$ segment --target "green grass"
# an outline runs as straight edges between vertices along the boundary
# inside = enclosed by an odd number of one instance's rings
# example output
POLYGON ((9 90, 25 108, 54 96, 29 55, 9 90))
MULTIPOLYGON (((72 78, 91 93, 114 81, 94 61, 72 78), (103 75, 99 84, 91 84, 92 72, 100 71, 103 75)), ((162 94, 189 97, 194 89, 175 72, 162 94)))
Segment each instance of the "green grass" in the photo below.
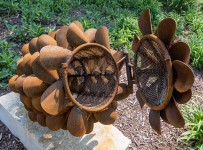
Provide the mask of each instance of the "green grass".
MULTIPOLYGON (((152 17, 153 30, 155 32, 160 21, 166 17, 173 17, 177 22, 177 28, 176 37, 181 37, 184 41, 188 42, 191 48, 191 64, 195 67, 201 69, 203 68, 203 39, 203 4, 201 0, 171 0, 173 1, 165 0, 122 0, 69 0, 70 1, 62 0, 37 0, 33 1, 29 0, 2 0, 0 3, 0 22, 5 24, 10 33, 6 35, 3 41, 14 43, 21 46, 23 44, 29 42, 32 38, 53 30, 57 27, 63 25, 68 24, 72 21, 77 20, 81 21, 85 29, 92 28, 97 28, 103 25, 108 26, 112 49, 113 48, 129 52, 133 56, 131 45, 134 33, 141 35, 137 23, 140 14, 145 8, 150 8, 152 17), (8 19, 12 16, 16 16, 16 14, 19 14, 19 19, 18 24, 8 19)), ((7 48, 3 51, 9 51, 13 48, 7 48)), ((14 54, 7 54, 12 58, 14 54)))
MULTIPOLYGON (((179 140, 182 144, 184 147, 186 144, 186 148, 189 150, 202 150, 203 148, 203 104, 199 104, 201 103, 197 100, 194 100, 193 102, 185 106, 183 110, 184 114, 184 116, 186 123, 187 131, 181 134, 179 140), (190 146, 189 144, 190 142, 190 146)), ((203 97, 201 97, 201 101, 203 98, 203 97)))

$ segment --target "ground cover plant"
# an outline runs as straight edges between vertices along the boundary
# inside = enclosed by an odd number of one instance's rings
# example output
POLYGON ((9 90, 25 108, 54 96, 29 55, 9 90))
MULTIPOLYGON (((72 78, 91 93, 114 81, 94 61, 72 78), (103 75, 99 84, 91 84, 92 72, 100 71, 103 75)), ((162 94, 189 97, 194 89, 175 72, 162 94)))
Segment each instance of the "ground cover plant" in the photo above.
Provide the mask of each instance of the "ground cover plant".
POLYGON ((86 29, 91 28, 97 28, 105 24, 108 28, 110 33, 111 47, 115 49, 129 52, 133 56, 131 48, 131 43, 135 32, 139 37, 141 34, 138 29, 138 25, 137 21, 140 14, 145 8, 150 8, 153 22, 153 29, 156 30, 158 24, 164 17, 171 17, 175 19, 177 23, 176 37, 188 43, 191 49, 191 57, 190 62, 192 66, 198 69, 203 69, 203 2, 200 0, 127 0, 69 0, 70 1, 62 0, 37 0, 33 1, 29 0, 2 0, 0 3, 0 89, 4 89, 7 88, 7 81, 15 72, 15 65, 20 56, 19 50, 21 49, 23 43, 29 42, 32 38, 48 32, 52 31, 62 25, 68 24, 73 21, 76 20, 80 21, 86 29))
MULTIPOLYGON (((196 98, 196 101, 194 101, 190 104, 186 105, 183 110, 184 114, 184 117, 186 121, 187 131, 181 134, 179 141, 182 142, 182 145, 185 145, 189 148, 187 149, 196 150, 202 150, 203 148, 203 104, 201 104, 196 98)), ((202 97, 201 98, 202 100, 202 97)))

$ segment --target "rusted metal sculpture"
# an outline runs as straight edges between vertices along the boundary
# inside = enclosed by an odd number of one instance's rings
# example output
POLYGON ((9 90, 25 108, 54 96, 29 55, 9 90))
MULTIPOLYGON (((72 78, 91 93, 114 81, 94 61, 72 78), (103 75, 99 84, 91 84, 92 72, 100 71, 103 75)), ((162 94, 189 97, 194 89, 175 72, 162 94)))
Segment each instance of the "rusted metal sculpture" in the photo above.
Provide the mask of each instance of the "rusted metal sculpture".
POLYGON ((126 97, 130 94, 126 84, 118 84, 120 73, 123 63, 121 60, 126 53, 110 49, 109 37, 107 28, 103 26, 98 29, 89 29, 84 32, 81 22, 75 21, 68 26, 62 26, 59 30, 49 33, 48 35, 44 34, 38 37, 34 38, 27 44, 22 47, 22 52, 23 56, 17 63, 17 74, 10 79, 9 84, 11 90, 20 94, 20 99, 27 110, 30 120, 37 122, 42 126, 46 126, 50 129, 55 131, 61 129, 69 130, 69 132, 75 136, 81 136, 92 131, 94 123, 98 121, 106 125, 111 124, 116 120, 117 115, 116 111, 117 105, 117 99, 120 99, 119 95, 126 97))
POLYGON ((178 40, 173 41, 175 33, 176 27, 176 22, 171 18, 167 18, 161 21, 155 34, 153 34, 151 22, 151 18, 149 9, 146 9, 141 15, 138 23, 140 30, 143 36, 140 40, 135 34, 132 46, 132 48, 135 54, 135 58, 134 63, 135 64, 134 71, 135 78, 138 89, 136 93, 139 103, 142 108, 145 102, 151 109, 149 115, 149 121, 151 126, 157 133, 161 134, 160 117, 166 122, 178 128, 183 127, 185 123, 184 119, 179 111, 177 103, 184 104, 190 100, 192 95, 191 88, 194 82, 194 76, 193 71, 189 65, 189 57, 190 51, 189 46, 185 43, 178 40))
POLYGON ((143 36, 140 40, 135 34, 132 47, 135 54, 134 64, 130 62, 128 54, 121 51, 116 51, 110 48, 109 36, 107 28, 103 26, 98 29, 89 29, 84 32, 82 24, 77 21, 72 22, 69 26, 63 26, 59 29, 53 32, 36 37, 22 47, 22 52, 23 56, 17 63, 17 74, 10 79, 9 84, 11 90, 20 94, 20 99, 28 112, 28 116, 32 121, 37 122, 42 126, 46 126, 51 130, 55 131, 61 129, 68 130, 73 136, 80 136, 92 132, 95 122, 99 122, 106 125, 111 124, 116 120, 117 116, 116 110, 117 106, 117 101, 124 99, 133 93, 133 84, 137 83, 138 89, 136 95, 142 108, 145 102, 151 108, 149 119, 152 128, 161 134, 160 123, 160 116, 165 121, 177 127, 184 127, 184 120, 175 102, 182 104, 187 102, 191 97, 191 87, 194 81, 194 75, 192 69, 188 66, 190 49, 186 43, 177 41, 172 43, 176 22, 172 19, 166 19, 161 22, 155 35, 152 32, 150 14, 149 10, 145 10, 142 14, 139 20, 139 26, 143 36), (121 74, 121 69, 125 63, 128 83, 119 83, 119 77, 121 74))

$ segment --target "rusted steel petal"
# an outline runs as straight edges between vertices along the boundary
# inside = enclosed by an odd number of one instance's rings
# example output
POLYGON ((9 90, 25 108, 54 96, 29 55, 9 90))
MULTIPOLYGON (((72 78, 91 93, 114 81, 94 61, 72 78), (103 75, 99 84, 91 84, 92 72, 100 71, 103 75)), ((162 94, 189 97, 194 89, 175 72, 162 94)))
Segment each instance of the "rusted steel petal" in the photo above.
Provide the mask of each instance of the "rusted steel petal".
POLYGON ((183 62, 188 64, 189 63, 190 55, 190 49, 188 45, 186 43, 182 42, 178 42, 174 44, 169 48, 169 53, 172 61, 177 60, 179 60, 183 62))
POLYGON ((57 45, 63 47, 63 48, 67 48, 69 44, 67 40, 67 32, 69 27, 67 26, 62 26, 58 32, 56 33, 56 37, 57 45))
POLYGON ((102 111, 94 113, 94 115, 96 119, 97 120, 101 123, 105 125, 108 125, 114 123, 117 117, 117 114, 115 110, 110 106, 108 108, 102 111))
POLYGON ((108 30, 106 26, 101 26, 97 31, 95 37, 95 41, 99 44, 103 45, 104 46, 108 49, 110 50, 110 48, 109 35, 108 30))
POLYGON ((180 61, 177 60, 173 62, 173 67, 175 70, 177 74, 177 76, 175 80, 174 86, 177 91, 183 93, 181 92, 185 92, 189 90, 193 86, 194 80, 194 75, 193 70, 189 67, 190 66, 180 61))
POLYGON ((30 54, 34 54, 35 52, 39 51, 37 47, 37 43, 38 37, 36 37, 32 39, 29 43, 29 50, 30 54))
POLYGON ((59 77, 59 76, 56 70, 48 70, 46 69, 41 65, 39 55, 35 60, 34 62, 33 60, 32 66, 33 72, 35 75, 37 77, 43 81, 48 84, 52 84, 53 83, 60 78, 59 77))
POLYGON ((94 124, 95 123, 99 121, 95 118, 95 117, 93 113, 91 113, 89 119, 88 119, 89 121, 90 117, 94 124))
POLYGON ((51 32, 48 33, 49 37, 50 36, 56 40, 56 35, 59 30, 58 28, 58 30, 51 32))
POLYGON ((185 121, 180 111, 179 110, 179 109, 175 102, 173 98, 172 98, 168 105, 165 109, 166 117, 168 119, 169 123, 173 125, 174 127, 179 128, 184 127, 185 123, 185 121))
POLYGON ((20 94, 20 99, 23 104, 29 109, 32 110, 32 98, 22 94, 20 94))
POLYGON ((163 121, 167 123, 169 123, 169 122, 166 116, 165 109, 164 109, 160 111, 160 115, 163 121))
POLYGON ((26 76, 22 75, 23 76, 19 76, 16 80, 15 84, 15 88, 17 92, 17 93, 25 95, 23 88, 23 83, 26 78, 26 76))
POLYGON ((46 127, 46 115, 42 114, 37 114, 37 121, 41 126, 46 127))
POLYGON ((192 96, 192 91, 190 88, 188 91, 181 93, 174 89, 173 94, 175 101, 180 104, 184 104, 188 102, 191 98, 192 96))
POLYGON ((25 94, 30 97, 33 97, 42 95, 45 90, 49 87, 49 85, 45 83, 41 80, 36 77, 37 76, 31 75, 29 76, 24 80, 23 85, 23 89, 25 94))
POLYGON ((78 21, 73 21, 72 23, 76 24, 80 30, 84 32, 84 29, 82 24, 78 21))
POLYGON ((65 118, 65 121, 62 127, 60 128, 64 130, 68 130, 67 127, 67 121, 70 113, 72 109, 72 106, 69 110, 68 108, 65 118))
POLYGON ((135 54, 136 49, 136 45, 137 45, 140 39, 139 38, 135 33, 134 36, 134 37, 132 45, 132 49, 135 54))
POLYGON ((30 53, 27 53, 23 58, 22 66, 24 66, 23 69, 24 74, 27 76, 31 75, 32 74, 33 74, 32 66, 31 66, 29 62, 30 62, 32 57, 31 57, 30 53))
POLYGON ((24 44, 21 50, 23 56, 25 56, 28 52, 29 54, 29 43, 25 44, 24 44))
POLYGON ((14 75, 14 76, 10 78, 9 82, 9 86, 10 90, 17 93, 17 91, 15 87, 15 84, 18 77, 18 75, 14 75))
POLYGON ((41 106, 41 97, 39 96, 37 97, 33 97, 32 100, 32 107, 35 107, 33 108, 40 112, 42 112, 40 113, 44 112, 43 108, 41 106))
POLYGON ((76 47, 82 44, 88 43, 89 42, 87 37, 86 36, 82 30, 81 32, 81 30, 75 23, 71 23, 69 26, 67 33, 67 39, 70 45, 74 47, 76 47))
POLYGON ((128 84, 122 83, 120 84, 119 84, 116 96, 115 96, 114 100, 119 101, 124 99, 128 97, 130 93, 129 93, 127 85, 128 84))
POLYGON ((110 106, 115 110, 116 110, 118 106, 118 102, 114 100, 114 102, 113 100, 110 106))
POLYGON ((37 120, 37 114, 32 111, 28 111, 28 116, 31 121, 36 122, 37 120))
MULTIPOLYGON (((124 55, 123 51, 117 51, 113 56, 113 57, 116 63, 117 62, 118 62, 124 57, 124 55)), ((124 62, 125 61, 121 61, 120 63, 117 63, 118 68, 120 71, 123 66, 124 62)))
POLYGON ((40 52, 40 62, 44 68, 45 68, 49 70, 55 70, 59 68, 61 64, 61 63, 65 63, 67 59, 67 57, 71 55, 71 51, 58 46, 46 46, 42 48, 40 52))
POLYGON ((62 127, 67 120, 66 119, 66 114, 62 114, 62 115, 55 116, 47 115, 46 120, 46 124, 49 129, 53 131, 56 131, 62 128, 62 127))
POLYGON ((16 73, 19 77, 20 76, 24 74, 23 69, 24 68, 23 63, 23 57, 21 58, 17 61, 16 73))
POLYGON ((33 110, 29 108, 25 105, 24 106, 25 110, 29 111, 33 111, 33 110))
POLYGON ((159 134, 161 134, 161 130, 160 117, 160 111, 157 111, 150 109, 149 118, 149 122, 152 128, 159 134))
POLYGON ((139 92, 137 90, 136 92, 136 96, 141 108, 142 109, 145 104, 145 103, 142 99, 139 92))
POLYGON ((143 35, 150 34, 152 34, 152 27, 151 18, 150 11, 151 10, 147 9, 140 15, 138 23, 140 30, 141 31, 143 35))
POLYGON ((46 34, 42 34, 41 37, 40 35, 37 41, 37 47, 39 51, 45 46, 50 45, 55 45, 56 47, 57 43, 56 40, 50 36, 46 34))
POLYGON ((170 18, 167 18, 163 20, 159 23, 158 28, 156 32, 156 34, 158 37, 165 45, 170 46, 173 40, 175 34, 176 28, 176 23, 174 19, 170 18))
POLYGON ((95 42, 95 37, 97 30, 93 28, 91 28, 87 30, 86 29, 85 34, 89 41, 90 42, 92 43, 95 42))
POLYGON ((89 117, 88 122, 86 133, 87 134, 91 133, 93 131, 94 125, 94 119, 91 117, 89 117))
POLYGON ((47 88, 41 97, 41 105, 42 107, 45 112, 51 115, 56 115, 60 114, 61 110, 62 111, 64 103, 65 95, 65 94, 62 81, 60 80, 57 81, 47 88))
POLYGON ((67 128, 71 134, 77 137, 83 136, 86 132, 87 126, 88 125, 87 116, 86 112, 75 106, 71 111, 68 118, 67 124, 67 128))

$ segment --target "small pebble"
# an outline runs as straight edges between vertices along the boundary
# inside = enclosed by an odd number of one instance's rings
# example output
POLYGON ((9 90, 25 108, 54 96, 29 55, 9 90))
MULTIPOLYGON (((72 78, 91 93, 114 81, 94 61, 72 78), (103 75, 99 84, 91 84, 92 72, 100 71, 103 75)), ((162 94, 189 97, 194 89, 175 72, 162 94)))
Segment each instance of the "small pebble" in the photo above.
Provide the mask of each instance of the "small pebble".
POLYGON ((43 138, 46 139, 52 139, 52 135, 50 134, 43 134, 43 138))

